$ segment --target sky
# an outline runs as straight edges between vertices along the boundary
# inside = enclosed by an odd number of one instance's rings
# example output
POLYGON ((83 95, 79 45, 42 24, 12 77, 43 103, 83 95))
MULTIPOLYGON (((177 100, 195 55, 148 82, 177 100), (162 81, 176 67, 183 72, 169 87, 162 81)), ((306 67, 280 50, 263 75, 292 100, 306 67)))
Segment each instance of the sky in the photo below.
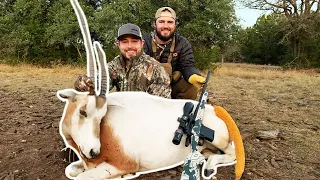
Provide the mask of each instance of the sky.
POLYGON ((240 23, 244 28, 249 27, 254 25, 257 19, 260 15, 264 13, 264 11, 252 9, 246 8, 240 5, 236 5, 236 16, 240 19, 240 23))

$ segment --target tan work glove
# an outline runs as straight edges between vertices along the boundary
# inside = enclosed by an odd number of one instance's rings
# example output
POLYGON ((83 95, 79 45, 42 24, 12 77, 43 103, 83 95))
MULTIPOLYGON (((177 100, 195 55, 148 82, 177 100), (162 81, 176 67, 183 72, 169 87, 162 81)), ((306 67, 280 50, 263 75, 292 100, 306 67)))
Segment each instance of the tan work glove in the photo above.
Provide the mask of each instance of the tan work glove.
POLYGON ((94 93, 94 84, 90 77, 89 77, 86 75, 82 75, 80 76, 76 79, 76 80, 74 84, 74 86, 77 91, 84 92, 89 92, 89 94, 93 95, 94 93))
POLYGON ((199 75, 195 74, 194 74, 190 76, 188 80, 189 84, 190 83, 199 89, 201 89, 204 84, 205 84, 206 78, 203 77, 199 75))

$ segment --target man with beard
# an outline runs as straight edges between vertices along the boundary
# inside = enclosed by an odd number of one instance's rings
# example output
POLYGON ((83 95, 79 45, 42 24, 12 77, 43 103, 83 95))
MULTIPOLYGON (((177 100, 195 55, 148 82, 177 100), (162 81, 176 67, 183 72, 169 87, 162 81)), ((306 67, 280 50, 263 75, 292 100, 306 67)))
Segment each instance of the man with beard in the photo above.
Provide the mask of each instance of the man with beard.
POLYGON ((195 66, 194 62, 194 58, 191 46, 189 42, 186 38, 175 32, 176 24, 176 13, 172 8, 168 7, 163 7, 158 9, 155 15, 155 18, 153 22, 153 26, 155 31, 151 33, 144 36, 145 43, 144 46, 144 52, 154 58, 162 64, 166 71, 169 75, 171 79, 171 85, 172 89, 171 98, 174 99, 196 99, 197 95, 197 90, 201 88, 205 82, 205 78, 200 75, 195 66))
MULTIPOLYGON (((116 43, 121 53, 108 63, 108 67, 110 79, 110 90, 115 86, 117 91, 141 91, 146 92, 150 94, 167 98, 171 98, 171 94, 170 79, 168 75, 165 70, 158 61, 148 55, 145 54, 142 49, 143 47, 144 41, 141 34, 140 28, 136 25, 128 23, 121 26, 118 31, 117 41, 116 43)), ((94 91, 94 86, 92 80, 85 75, 78 77, 75 83, 75 89, 79 91, 87 91, 91 92, 94 91)))

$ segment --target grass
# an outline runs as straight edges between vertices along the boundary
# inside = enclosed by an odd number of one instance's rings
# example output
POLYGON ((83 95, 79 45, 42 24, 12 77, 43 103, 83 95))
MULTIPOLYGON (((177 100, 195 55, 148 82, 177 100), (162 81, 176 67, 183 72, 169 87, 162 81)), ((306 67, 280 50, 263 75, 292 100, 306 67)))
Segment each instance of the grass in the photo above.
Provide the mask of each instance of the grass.
POLYGON ((225 76, 238 77, 246 79, 252 78, 257 79, 265 79, 286 78, 298 78, 298 79, 302 77, 306 78, 311 76, 320 77, 320 74, 315 71, 297 70, 282 70, 282 68, 277 66, 256 65, 244 64, 240 64, 224 63, 222 67, 218 68, 216 72, 215 71, 216 75, 221 76, 225 76))
POLYGON ((0 76, 3 77, 3 83, 5 84, 13 90, 21 90, 39 88, 49 89, 53 89, 57 90, 60 88, 73 88, 73 83, 78 76, 86 73, 86 68, 82 67, 72 66, 56 66, 52 68, 45 68, 37 67, 30 65, 24 64, 12 66, 4 64, 0 64, 0 76))

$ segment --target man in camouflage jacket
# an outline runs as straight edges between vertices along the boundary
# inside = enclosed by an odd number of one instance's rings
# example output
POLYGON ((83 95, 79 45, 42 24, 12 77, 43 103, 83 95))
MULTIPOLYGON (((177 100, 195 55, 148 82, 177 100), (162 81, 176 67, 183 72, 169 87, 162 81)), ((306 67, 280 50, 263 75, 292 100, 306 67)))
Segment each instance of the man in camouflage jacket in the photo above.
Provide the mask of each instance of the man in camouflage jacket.
MULTIPOLYGON (((108 65, 110 80, 110 90, 115 86, 117 91, 141 91, 146 92, 150 94, 167 98, 171 98, 171 93, 170 80, 169 76, 159 62, 154 59, 148 55, 144 54, 142 49, 144 42, 142 38, 141 32, 139 27, 133 24, 124 24, 119 28, 118 32, 117 41, 117 45, 122 53, 114 58, 108 65)), ((75 83, 75 89, 79 91, 93 91, 93 84, 90 78, 84 76, 80 76, 75 83)))

